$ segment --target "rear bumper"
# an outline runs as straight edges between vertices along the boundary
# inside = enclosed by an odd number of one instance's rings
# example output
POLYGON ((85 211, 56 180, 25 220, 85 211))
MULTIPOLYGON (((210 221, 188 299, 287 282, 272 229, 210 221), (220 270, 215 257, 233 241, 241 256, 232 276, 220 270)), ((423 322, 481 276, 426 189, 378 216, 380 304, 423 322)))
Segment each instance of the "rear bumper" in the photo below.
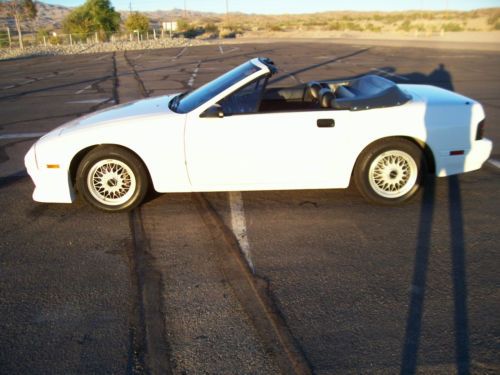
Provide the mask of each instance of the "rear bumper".
POLYGON ((483 139, 474 141, 469 151, 464 154, 466 155, 457 155, 453 156, 447 155, 442 155, 436 162, 436 172, 437 176, 442 177, 476 170, 480 169, 490 156, 492 151, 493 145, 492 141, 488 139, 483 139))
POLYGON ((37 164, 35 151, 36 145, 33 145, 25 156, 25 165, 28 173, 35 184, 35 188, 33 194, 33 200, 40 202, 61 203, 72 203, 75 199, 75 194, 68 171, 61 169, 39 169, 37 164))

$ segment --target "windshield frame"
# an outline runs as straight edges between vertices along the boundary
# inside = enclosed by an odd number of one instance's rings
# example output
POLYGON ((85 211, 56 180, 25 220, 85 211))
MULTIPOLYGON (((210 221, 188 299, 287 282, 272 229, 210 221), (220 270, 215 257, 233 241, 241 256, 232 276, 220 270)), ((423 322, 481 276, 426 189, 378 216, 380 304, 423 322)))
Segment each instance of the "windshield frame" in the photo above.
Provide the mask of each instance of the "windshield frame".
POLYGON ((202 112, 207 108, 256 78, 266 74, 270 73, 269 68, 257 58, 245 62, 222 75, 191 92, 184 92, 174 97, 169 104, 169 108, 176 113, 183 114, 194 112, 202 112), (182 104, 186 98, 192 100, 190 104, 188 101, 183 109, 182 104))

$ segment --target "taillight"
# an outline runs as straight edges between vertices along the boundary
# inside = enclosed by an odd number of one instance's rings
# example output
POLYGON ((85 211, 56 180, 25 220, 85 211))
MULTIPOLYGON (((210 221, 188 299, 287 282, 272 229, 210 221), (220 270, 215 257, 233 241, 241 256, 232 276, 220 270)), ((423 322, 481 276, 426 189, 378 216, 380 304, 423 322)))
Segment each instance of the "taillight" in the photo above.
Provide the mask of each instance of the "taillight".
POLYGON ((479 140, 481 140, 482 139, 484 135, 485 119, 483 119, 478 125, 477 127, 476 138, 474 139, 479 140))

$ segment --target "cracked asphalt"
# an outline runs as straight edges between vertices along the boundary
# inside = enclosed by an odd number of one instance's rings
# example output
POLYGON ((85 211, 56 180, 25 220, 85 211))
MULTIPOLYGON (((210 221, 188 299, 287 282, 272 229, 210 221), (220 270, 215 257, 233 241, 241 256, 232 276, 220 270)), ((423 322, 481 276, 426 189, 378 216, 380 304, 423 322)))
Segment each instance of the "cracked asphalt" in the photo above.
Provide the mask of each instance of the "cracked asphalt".
POLYGON ((233 213, 227 193, 151 195, 141 209, 129 214, 106 214, 92 210, 80 200, 71 205, 42 204, 31 201, 32 185, 23 166, 23 156, 35 139, 31 133, 43 133, 71 119, 115 103, 178 92, 201 85, 242 62, 259 55, 272 58, 281 71, 272 84, 286 85, 374 73, 401 82, 430 83, 468 95, 484 104, 487 117, 486 136, 494 140, 493 160, 500 160, 500 52, 433 48, 289 41, 263 43, 229 44, 78 56, 40 57, 0 62, 0 322, 0 373, 126 373, 183 374, 216 373, 270 374, 291 372, 325 374, 360 373, 464 373, 491 374, 500 372, 498 240, 500 170, 488 163, 479 171, 451 178, 431 180, 418 200, 397 208, 367 205, 353 187, 343 190, 248 192, 241 193, 249 251, 255 274, 242 266, 230 234, 233 213), (207 211, 220 223, 215 226, 208 221, 207 211))

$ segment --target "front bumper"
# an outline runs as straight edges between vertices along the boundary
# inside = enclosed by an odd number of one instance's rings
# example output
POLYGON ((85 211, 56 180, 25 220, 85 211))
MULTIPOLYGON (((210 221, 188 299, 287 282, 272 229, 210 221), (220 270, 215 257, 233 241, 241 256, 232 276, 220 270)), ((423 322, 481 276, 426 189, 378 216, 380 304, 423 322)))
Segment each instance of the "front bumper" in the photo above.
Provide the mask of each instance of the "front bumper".
POLYGON ((68 171, 64 169, 58 169, 38 168, 36 157, 36 144, 34 144, 25 156, 25 165, 28 173, 35 184, 35 188, 33 194, 33 199, 39 202, 62 203, 72 203, 75 199, 75 194, 68 171))
POLYGON ((453 156, 447 155, 442 155, 436 162, 436 172, 439 177, 443 177, 460 173, 468 172, 480 169, 484 163, 488 160, 492 151, 493 145, 491 140, 485 138, 483 139, 474 141, 470 149, 463 155, 457 155, 453 156))

